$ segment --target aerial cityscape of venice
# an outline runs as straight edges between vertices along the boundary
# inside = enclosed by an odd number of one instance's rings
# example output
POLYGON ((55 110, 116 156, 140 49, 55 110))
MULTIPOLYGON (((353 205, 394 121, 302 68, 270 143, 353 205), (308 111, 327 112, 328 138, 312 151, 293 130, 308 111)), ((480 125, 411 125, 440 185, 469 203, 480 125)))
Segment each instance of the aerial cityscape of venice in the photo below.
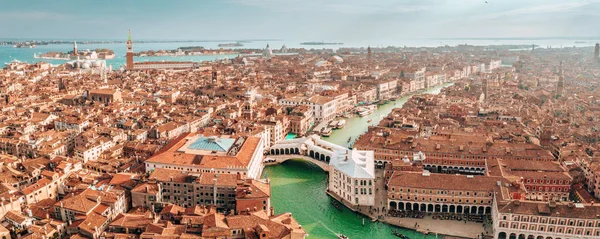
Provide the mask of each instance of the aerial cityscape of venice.
POLYGON ((124 0, 82 1, 0 0, 0 157, 0 239, 438 239, 600 239, 600 12, 600 1, 594 0, 237 0, 124 0))

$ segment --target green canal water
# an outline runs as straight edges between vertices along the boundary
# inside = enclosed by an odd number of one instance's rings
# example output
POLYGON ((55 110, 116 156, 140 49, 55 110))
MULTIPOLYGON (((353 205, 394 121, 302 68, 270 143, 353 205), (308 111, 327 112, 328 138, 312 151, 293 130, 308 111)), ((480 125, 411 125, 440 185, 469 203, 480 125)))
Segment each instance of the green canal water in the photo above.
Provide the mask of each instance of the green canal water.
MULTIPOLYGON (((332 205, 333 200, 325 192, 327 185, 327 174, 320 168, 312 163, 301 160, 289 160, 281 164, 266 167, 264 171, 266 175, 271 181, 271 201, 276 213, 291 212, 295 219, 302 225, 309 235, 309 239, 336 238, 336 233, 342 233, 353 239, 399 238, 392 235, 392 230, 398 230, 412 239, 427 238, 435 238, 434 234, 427 236, 411 230, 402 229, 380 222, 373 222, 368 218, 346 208, 338 209, 332 205)), ((325 140, 341 145, 348 145, 348 137, 354 139, 367 130, 369 124, 375 125, 394 108, 400 107, 407 101, 408 97, 404 97, 380 107, 371 115, 346 119, 346 126, 342 129, 336 130, 325 140)), ((428 89, 426 93, 436 94, 449 84, 428 89)))

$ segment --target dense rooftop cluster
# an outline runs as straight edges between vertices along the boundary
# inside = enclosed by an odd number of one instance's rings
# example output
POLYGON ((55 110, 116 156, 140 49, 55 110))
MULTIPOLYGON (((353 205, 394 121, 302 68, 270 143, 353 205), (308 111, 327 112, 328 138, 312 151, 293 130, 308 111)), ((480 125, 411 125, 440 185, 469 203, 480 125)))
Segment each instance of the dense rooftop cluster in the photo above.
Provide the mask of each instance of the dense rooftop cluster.
POLYGON ((355 142, 354 147, 360 150, 374 150, 376 163, 385 170, 390 215, 402 215, 406 211, 487 215, 494 221, 494 238, 507 238, 527 236, 576 237, 592 238, 600 236, 600 207, 594 204, 600 197, 599 125, 598 108, 600 97, 597 89, 600 85, 600 68, 597 60, 587 51, 580 49, 542 49, 504 57, 513 59, 513 66, 504 66, 486 74, 474 75, 455 81, 455 85, 445 88, 440 95, 415 95, 401 108, 396 108, 377 125, 372 127, 355 142), (579 225, 571 229, 564 225, 579 225))
POLYGON ((10 62, 0 72, 0 213, 10 230, 0 229, 0 234, 19 234, 26 238, 101 238, 303 238, 307 233, 289 213, 275 214, 270 202, 270 180, 261 178, 265 152, 291 132, 301 136, 312 134, 315 125, 354 111, 357 105, 383 102, 449 82, 456 82, 438 95, 416 95, 402 108, 396 109, 356 141, 354 148, 375 153, 353 152, 357 158, 374 157, 376 165, 386 168, 389 209, 406 205, 404 190, 410 188, 421 190, 471 191, 482 197, 475 204, 469 203, 470 210, 489 213, 494 204, 500 212, 536 213, 523 208, 530 203, 553 202, 547 211, 559 210, 567 216, 571 208, 560 203, 573 200, 571 193, 579 200, 589 203, 600 196, 599 125, 598 66, 580 49, 521 51, 485 50, 475 47, 462 46, 454 48, 343 49, 336 54, 331 51, 303 51, 297 54, 249 56, 194 65, 189 69, 153 69, 113 71, 101 64, 83 68, 68 64, 56 66, 41 62, 33 64, 10 62), (525 199, 519 208, 513 200, 525 199), (456 174, 477 175, 467 178, 456 174))

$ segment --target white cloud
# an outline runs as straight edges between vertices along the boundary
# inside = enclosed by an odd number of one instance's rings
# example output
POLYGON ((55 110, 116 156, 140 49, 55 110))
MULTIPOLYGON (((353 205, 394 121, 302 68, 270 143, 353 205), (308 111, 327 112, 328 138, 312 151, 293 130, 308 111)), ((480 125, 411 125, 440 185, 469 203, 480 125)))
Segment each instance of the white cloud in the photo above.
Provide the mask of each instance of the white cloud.
POLYGON ((561 2, 542 4, 531 6, 522 7, 487 15, 482 18, 487 19, 493 19, 503 17, 511 17, 521 15, 528 15, 549 13, 553 13, 573 11, 575 10, 591 4, 600 2, 599 0, 593 0, 591 1, 577 1, 561 2))
MULTIPOLYGON (((320 0, 229 0, 235 4, 239 4, 269 9, 274 11, 291 12, 296 12, 300 11, 309 12, 325 12, 349 14, 378 14, 415 12, 429 9, 437 5, 436 1, 404 1, 404 2, 392 0, 368 1, 370 0, 330 0, 326 1, 320 0)), ((471 0, 461 0, 464 1, 473 1, 471 0)))

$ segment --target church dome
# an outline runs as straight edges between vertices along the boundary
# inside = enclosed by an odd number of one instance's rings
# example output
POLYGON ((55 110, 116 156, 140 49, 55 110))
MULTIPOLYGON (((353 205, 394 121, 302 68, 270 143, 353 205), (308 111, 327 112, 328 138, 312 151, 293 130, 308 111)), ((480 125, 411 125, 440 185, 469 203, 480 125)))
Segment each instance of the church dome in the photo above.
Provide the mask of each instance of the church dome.
POLYGON ((272 54, 272 50, 269 45, 268 43, 266 47, 263 51, 263 57, 268 57, 272 56, 273 52, 272 54))
POLYGON ((335 63, 342 63, 344 61, 343 58, 342 58, 339 56, 331 56, 329 59, 330 62, 335 63))

